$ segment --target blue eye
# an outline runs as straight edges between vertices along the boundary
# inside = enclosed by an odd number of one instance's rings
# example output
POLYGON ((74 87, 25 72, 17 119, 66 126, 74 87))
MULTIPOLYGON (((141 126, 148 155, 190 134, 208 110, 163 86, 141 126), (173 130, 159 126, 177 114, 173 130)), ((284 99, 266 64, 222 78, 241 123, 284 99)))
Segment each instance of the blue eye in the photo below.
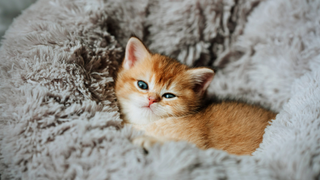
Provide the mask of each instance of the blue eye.
POLYGON ((144 90, 147 90, 148 88, 147 82, 146 84, 144 81, 139 80, 137 83, 138 87, 144 90))
POLYGON ((173 94, 169 93, 165 93, 164 95, 163 93, 163 97, 168 99, 171 98, 177 97, 173 94))

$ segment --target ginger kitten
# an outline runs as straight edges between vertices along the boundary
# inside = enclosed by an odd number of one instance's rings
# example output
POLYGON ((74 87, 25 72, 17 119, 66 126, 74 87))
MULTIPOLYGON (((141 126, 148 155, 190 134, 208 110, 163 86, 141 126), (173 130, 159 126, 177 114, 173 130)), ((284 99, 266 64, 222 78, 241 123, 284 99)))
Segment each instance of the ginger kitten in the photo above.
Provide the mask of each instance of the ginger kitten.
POLYGON ((204 103, 203 99, 207 88, 212 80, 214 75, 213 69, 205 68, 190 68, 171 58, 157 54, 151 54, 139 39, 133 37, 127 42, 125 57, 117 75, 115 90, 121 111, 121 115, 124 120, 124 124, 130 124, 137 129, 145 131, 145 135, 134 139, 133 143, 141 145, 148 149, 155 143, 159 142, 184 140, 195 144, 201 149, 213 148, 224 150, 230 153, 240 155, 250 154, 256 150, 261 142, 264 131, 270 120, 275 118, 275 114, 259 107, 238 102, 224 102, 211 104, 206 107, 202 107, 204 103))

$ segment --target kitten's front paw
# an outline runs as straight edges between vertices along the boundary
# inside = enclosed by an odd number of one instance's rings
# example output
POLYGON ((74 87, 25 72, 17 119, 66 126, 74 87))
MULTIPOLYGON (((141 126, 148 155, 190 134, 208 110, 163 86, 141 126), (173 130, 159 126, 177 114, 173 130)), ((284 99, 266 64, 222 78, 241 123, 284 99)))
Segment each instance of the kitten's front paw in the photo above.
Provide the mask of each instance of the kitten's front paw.
POLYGON ((149 151, 152 146, 157 143, 161 143, 161 144, 163 143, 156 138, 148 136, 141 136, 134 138, 132 141, 133 144, 138 145, 142 147, 147 151, 149 151))

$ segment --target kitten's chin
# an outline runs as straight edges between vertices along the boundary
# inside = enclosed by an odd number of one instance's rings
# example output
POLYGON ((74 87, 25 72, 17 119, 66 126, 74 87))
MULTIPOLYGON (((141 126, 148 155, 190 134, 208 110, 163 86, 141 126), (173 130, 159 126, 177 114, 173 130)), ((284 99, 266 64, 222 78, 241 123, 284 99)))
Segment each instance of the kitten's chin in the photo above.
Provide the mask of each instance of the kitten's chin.
POLYGON ((122 112, 125 116, 125 119, 128 123, 140 125, 145 124, 151 123, 155 121, 160 119, 160 117, 155 114, 151 108, 146 106, 146 107, 128 106, 122 108, 122 112))

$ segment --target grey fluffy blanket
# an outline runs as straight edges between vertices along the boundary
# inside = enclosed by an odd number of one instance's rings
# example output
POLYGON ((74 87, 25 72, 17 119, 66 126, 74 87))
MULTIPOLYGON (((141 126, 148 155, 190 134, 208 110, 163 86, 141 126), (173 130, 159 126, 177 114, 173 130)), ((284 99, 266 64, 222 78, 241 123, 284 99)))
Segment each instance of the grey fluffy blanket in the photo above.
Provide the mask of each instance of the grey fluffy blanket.
MULTIPOLYGON (((29 6, 37 0, 0 0, 0 37, 2 37, 9 26, 12 22, 14 18, 21 14, 21 11, 29 6)), ((0 44, 1 46, 1 41, 0 44)))
POLYGON ((298 179, 320 179, 320 1, 312 0, 168 0, 133 1, 117 0, 39 0, 16 19, 5 35, 0 52, 1 83, 0 100, 0 155, 1 179, 298 179), (262 105, 279 113, 274 121, 266 128, 263 141, 253 156, 234 156, 215 149, 203 151, 185 142, 170 142, 161 146, 157 145, 147 154, 140 148, 130 143, 130 139, 140 133, 128 127, 122 128, 113 87, 114 83, 112 78, 123 55, 123 47, 131 34, 135 34, 146 42, 153 51, 172 56, 189 65, 194 66, 202 65, 213 66, 217 69, 215 78, 209 89, 209 95, 221 98, 236 99, 262 105))

